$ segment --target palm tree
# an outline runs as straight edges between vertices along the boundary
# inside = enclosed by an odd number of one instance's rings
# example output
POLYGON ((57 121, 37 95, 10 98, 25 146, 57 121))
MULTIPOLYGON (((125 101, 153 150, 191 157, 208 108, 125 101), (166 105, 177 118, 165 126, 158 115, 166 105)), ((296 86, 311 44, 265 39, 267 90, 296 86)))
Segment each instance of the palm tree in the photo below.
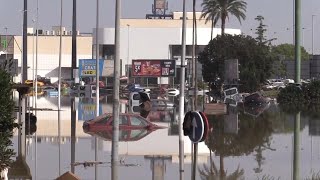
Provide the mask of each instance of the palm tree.
MULTIPOLYGON (((212 23, 212 29, 215 26, 219 19, 221 20, 221 35, 225 35, 225 25, 227 17, 229 20, 229 14, 234 15, 239 21, 241 24, 241 20, 245 20, 246 16, 245 14, 246 10, 246 6, 247 4, 245 1, 241 0, 204 0, 202 4, 203 9, 202 12, 202 16, 200 17, 205 17, 207 23, 210 19, 212 23)), ((212 30, 211 31, 212 34, 212 30)))
POLYGON ((208 23, 206 22, 211 21, 211 41, 213 38, 213 28, 215 27, 218 20, 217 16, 216 15, 215 8, 216 10, 217 1, 211 0, 204 0, 202 4, 201 4, 203 8, 202 10, 202 14, 201 14, 200 18, 205 18, 205 23, 208 23))
POLYGON ((244 171, 243 169, 239 169, 239 165, 238 167, 234 172, 228 175, 225 174, 228 172, 224 172, 222 175, 221 172, 216 167, 214 163, 210 165, 210 167, 207 166, 209 165, 203 164, 203 169, 199 168, 198 169, 200 176, 201 180, 241 180, 245 179, 244 176, 244 171))

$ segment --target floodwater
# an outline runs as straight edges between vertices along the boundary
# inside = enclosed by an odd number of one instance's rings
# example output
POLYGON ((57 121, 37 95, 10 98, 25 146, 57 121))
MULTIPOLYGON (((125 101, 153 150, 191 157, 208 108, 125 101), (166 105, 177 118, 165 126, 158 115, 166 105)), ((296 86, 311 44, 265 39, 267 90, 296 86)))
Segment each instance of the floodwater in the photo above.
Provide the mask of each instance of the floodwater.
MULTIPOLYGON (((206 141, 199 143, 196 169, 197 179, 219 179, 219 177, 225 177, 229 179, 293 179, 293 174, 299 173, 300 179, 308 179, 320 173, 320 113, 302 112, 300 118, 300 132, 295 136, 300 138, 300 146, 294 149, 294 131, 295 115, 282 111, 277 104, 272 104, 265 110, 248 111, 230 108, 227 114, 218 116, 208 115, 210 127, 209 135, 206 141), (294 157, 295 150, 299 155, 298 161, 294 157)), ((63 97, 60 118, 57 111, 37 111, 37 129, 33 134, 27 135, 26 146, 26 167, 30 169, 31 179, 46 180, 55 179, 66 172, 71 171, 83 180, 100 179, 111 179, 111 146, 110 136, 106 133, 97 133, 101 136, 92 136, 83 132, 82 125, 84 120, 95 117, 96 107, 95 99, 85 98, 76 98, 74 102, 68 97, 63 97), (71 128, 72 103, 76 110, 73 114, 75 118, 75 135, 73 139, 71 128), (85 166, 82 162, 97 162, 96 166, 85 166)), ((120 180, 132 179, 147 180, 174 180, 179 179, 179 152, 178 119, 177 107, 151 111, 147 118, 157 125, 168 127, 151 132, 120 132, 119 153, 120 166, 118 176, 120 180)), ((191 157, 193 153, 191 149, 192 145, 188 137, 184 137, 184 148, 185 154, 183 175, 186 180, 191 179, 192 165, 191 157)), ((57 110, 57 97, 40 97, 37 101, 37 108, 46 108, 57 110)), ((110 113, 112 109, 112 97, 105 97, 100 99, 100 113, 110 113)), ((128 107, 125 101, 121 101, 120 111, 138 113, 134 107, 128 107)), ((13 141, 15 151, 18 152, 18 134, 16 131, 13 141)))

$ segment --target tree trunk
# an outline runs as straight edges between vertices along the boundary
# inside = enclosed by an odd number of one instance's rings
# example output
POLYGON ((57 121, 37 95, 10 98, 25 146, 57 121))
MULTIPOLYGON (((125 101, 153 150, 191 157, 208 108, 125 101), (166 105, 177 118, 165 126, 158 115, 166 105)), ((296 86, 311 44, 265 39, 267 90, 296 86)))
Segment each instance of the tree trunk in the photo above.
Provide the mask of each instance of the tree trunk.
POLYGON ((212 168, 212 151, 213 150, 209 149, 210 155, 210 164, 212 168))
POLYGON ((224 155, 220 154, 220 179, 224 179, 225 178, 224 163, 223 156, 224 155))
POLYGON ((226 17, 227 16, 223 15, 221 17, 221 35, 223 36, 225 33, 225 25, 226 17))
POLYGON ((213 35, 214 21, 212 16, 211 25, 211 41, 213 39, 213 35))

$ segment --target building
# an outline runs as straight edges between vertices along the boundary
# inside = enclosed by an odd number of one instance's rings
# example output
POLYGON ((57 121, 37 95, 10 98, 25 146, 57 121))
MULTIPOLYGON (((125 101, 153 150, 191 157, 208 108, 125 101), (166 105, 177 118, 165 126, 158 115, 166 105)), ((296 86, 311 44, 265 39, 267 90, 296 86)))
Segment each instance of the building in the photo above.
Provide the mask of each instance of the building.
MULTIPOLYGON (((181 61, 182 23, 182 12, 174 12, 171 19, 121 19, 120 24, 120 57, 122 66, 121 67, 121 75, 125 76, 126 75, 131 74, 131 70, 132 60, 137 59, 175 59, 176 61, 177 69, 176 78, 171 80, 178 84, 180 80, 179 76, 181 61)), ((103 59, 114 59, 115 52, 114 39, 115 32, 114 28, 98 28, 99 57, 103 59)), ((197 41, 198 53, 208 44, 211 39, 211 23, 205 24, 205 20, 199 18, 201 13, 197 12, 197 41)), ((191 67, 190 69, 192 54, 192 30, 193 32, 192 23, 192 12, 187 12, 186 46, 186 59, 188 66, 187 74, 190 74, 191 67)), ((155 80, 152 78, 147 78, 150 82, 154 82, 158 84, 163 83, 170 81, 166 78, 159 78, 155 80)), ((226 33, 235 35, 241 33, 240 29, 225 29, 226 33)), ((213 38, 221 33, 221 28, 213 28, 213 38)), ((93 49, 95 49, 96 30, 94 28, 93 33, 93 49)), ((201 69, 199 72, 201 78, 201 69)))
MULTIPOLYGON (((59 56, 60 28, 53 27, 51 31, 38 30, 38 50, 36 47, 36 34, 33 28, 28 28, 27 45, 28 45, 27 52, 27 59, 28 63, 27 78, 29 79, 33 79, 33 75, 35 75, 36 61, 36 57, 38 57, 38 64, 37 75, 50 78, 52 83, 56 82, 58 78, 59 56)), ((9 36, 0 36, 1 42, 5 42, 7 42, 7 46, 3 46, 4 43, 2 43, 0 50, 2 53, 0 59, 12 58, 18 60, 18 75, 14 78, 15 82, 20 82, 21 77, 21 73, 22 43, 22 36, 18 35, 11 35, 9 36)), ((71 75, 71 67, 72 33, 63 28, 62 45, 62 58, 61 62, 62 68, 62 79, 70 79, 71 75)), ((77 59, 88 59, 92 58, 92 38, 91 34, 81 34, 77 31, 77 59)))
MULTIPOLYGON (((182 27, 182 12, 175 12, 170 15, 170 19, 121 19, 120 24, 120 42, 121 76, 130 75, 132 59, 176 59, 176 77, 170 79, 170 83, 178 84, 180 80, 180 76, 182 27)), ((28 28, 28 39, 27 62, 28 71, 27 79, 33 79, 34 75, 50 78, 52 83, 56 82, 58 77, 60 28, 52 26, 52 30, 38 30, 38 50, 37 47, 35 32, 33 28, 28 28), (35 71, 36 65, 35 60, 38 59, 38 65, 37 74, 35 71)), ((5 38, 8 46, 2 46, 0 50, 2 54, 0 58, 12 58, 18 60, 18 75, 14 78, 15 82, 20 82, 21 76, 22 38, 22 36, 1 36, 1 43, 5 38)), ((99 57, 106 60, 113 60, 115 52, 114 41, 115 28, 101 28, 97 30, 99 34, 98 38, 100 52, 99 57)), ((95 50, 95 28, 92 34, 81 34, 77 31, 77 59, 88 59, 95 58, 94 54, 95 50)), ((69 79, 71 76, 71 61, 72 39, 71 32, 62 27, 62 79, 69 79)), ((199 52, 207 45, 211 38, 211 23, 205 24, 205 20, 200 18, 201 13, 197 11, 197 48, 199 52)), ((191 79, 191 75, 192 41, 192 12, 187 12, 186 49, 187 73, 186 80, 191 79)), ((150 83, 161 84, 169 84, 169 78, 147 78, 150 83)), ((225 29, 226 33, 231 34, 241 34, 240 29, 225 29)), ((213 37, 216 37, 221 32, 221 28, 213 28, 213 37)), ((198 73, 201 81, 201 66, 198 62, 198 73)), ((143 78, 139 81, 145 82, 146 78, 143 78)), ((112 84, 112 76, 108 82, 112 84)))

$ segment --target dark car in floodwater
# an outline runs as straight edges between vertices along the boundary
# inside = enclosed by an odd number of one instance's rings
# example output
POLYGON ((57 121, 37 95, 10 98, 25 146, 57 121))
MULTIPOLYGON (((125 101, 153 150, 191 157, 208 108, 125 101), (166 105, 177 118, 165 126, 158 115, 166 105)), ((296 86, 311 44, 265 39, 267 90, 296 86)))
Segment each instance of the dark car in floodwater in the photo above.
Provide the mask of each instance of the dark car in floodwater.
POLYGON ((249 95, 244 98, 244 102, 243 102, 245 106, 251 106, 249 107, 256 106, 260 106, 270 103, 270 99, 261 95, 260 93, 256 92, 254 93, 253 93, 249 95))

